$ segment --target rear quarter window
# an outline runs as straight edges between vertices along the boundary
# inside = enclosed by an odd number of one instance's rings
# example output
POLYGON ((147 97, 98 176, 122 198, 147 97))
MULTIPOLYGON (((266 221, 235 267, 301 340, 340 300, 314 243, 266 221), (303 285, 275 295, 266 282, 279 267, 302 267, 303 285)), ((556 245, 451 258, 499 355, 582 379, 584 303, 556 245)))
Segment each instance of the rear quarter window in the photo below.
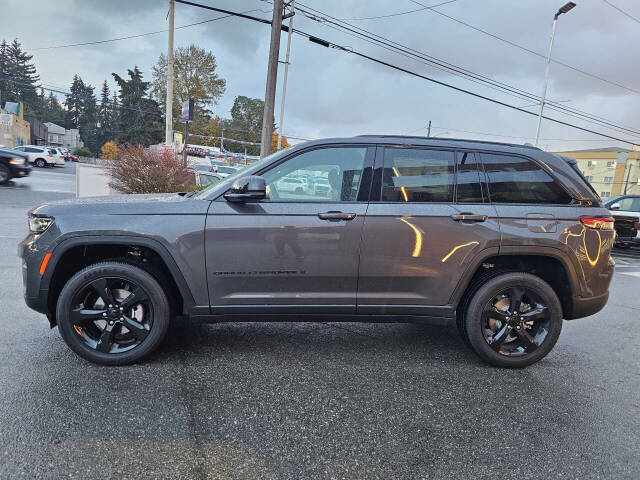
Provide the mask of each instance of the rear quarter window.
POLYGON ((532 160, 519 156, 498 154, 482 153, 481 157, 487 177, 491 203, 542 204, 569 204, 572 199, 553 177, 532 160))

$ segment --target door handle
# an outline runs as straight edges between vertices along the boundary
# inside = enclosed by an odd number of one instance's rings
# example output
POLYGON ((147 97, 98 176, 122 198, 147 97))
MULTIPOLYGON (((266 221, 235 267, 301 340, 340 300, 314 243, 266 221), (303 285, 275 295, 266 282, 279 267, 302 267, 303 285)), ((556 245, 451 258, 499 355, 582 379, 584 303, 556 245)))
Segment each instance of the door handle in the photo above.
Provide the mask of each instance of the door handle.
POLYGON ((356 213, 345 213, 337 211, 330 211, 323 213, 318 213, 318 218, 325 220, 351 220, 356 217, 356 213))
POLYGON ((469 222, 485 222, 489 216, 485 215, 477 215, 469 213, 463 213, 459 214, 455 214, 450 216, 454 221, 469 222))

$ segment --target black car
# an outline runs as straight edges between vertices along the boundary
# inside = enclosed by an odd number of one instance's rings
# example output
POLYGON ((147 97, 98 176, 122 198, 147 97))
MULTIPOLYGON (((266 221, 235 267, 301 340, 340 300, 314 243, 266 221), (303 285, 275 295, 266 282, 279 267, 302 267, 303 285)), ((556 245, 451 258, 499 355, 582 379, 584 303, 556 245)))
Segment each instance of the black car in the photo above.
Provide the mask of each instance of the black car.
POLYGON ((7 149, 0 149, 0 184, 6 183, 8 181, 13 178, 18 178, 28 176, 32 170, 28 163, 28 157, 22 153, 7 149))

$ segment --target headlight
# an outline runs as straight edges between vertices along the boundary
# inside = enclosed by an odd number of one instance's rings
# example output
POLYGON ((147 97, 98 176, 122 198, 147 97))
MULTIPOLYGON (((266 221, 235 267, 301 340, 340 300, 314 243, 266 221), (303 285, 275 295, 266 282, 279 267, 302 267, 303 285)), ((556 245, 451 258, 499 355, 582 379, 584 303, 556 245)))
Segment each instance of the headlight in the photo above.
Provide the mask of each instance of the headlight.
POLYGON ((10 159, 9 163, 13 165, 24 165, 25 161, 24 158, 14 157, 10 159))
POLYGON ((54 220, 52 217, 36 216, 31 215, 29 218, 29 230, 33 233, 42 233, 52 224, 54 220))

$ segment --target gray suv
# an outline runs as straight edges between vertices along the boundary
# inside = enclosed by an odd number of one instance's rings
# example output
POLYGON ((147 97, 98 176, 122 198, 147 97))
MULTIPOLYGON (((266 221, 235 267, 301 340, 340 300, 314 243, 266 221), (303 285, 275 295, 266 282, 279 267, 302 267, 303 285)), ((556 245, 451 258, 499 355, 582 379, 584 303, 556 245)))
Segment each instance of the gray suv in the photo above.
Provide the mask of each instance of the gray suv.
POLYGON ((557 343, 563 320, 593 315, 606 305, 614 264, 609 254, 614 241, 613 220, 572 160, 526 146, 462 140, 385 136, 362 136, 308 142, 276 153, 202 191, 183 194, 113 196, 57 202, 43 205, 29 213, 30 233, 20 245, 26 303, 46 315, 72 350, 92 362, 111 365, 129 364, 146 356, 162 342, 171 319, 217 321, 315 321, 424 322, 456 324, 466 344, 490 365, 521 368, 542 359, 557 343), (300 189, 279 188, 293 178, 300 189))

